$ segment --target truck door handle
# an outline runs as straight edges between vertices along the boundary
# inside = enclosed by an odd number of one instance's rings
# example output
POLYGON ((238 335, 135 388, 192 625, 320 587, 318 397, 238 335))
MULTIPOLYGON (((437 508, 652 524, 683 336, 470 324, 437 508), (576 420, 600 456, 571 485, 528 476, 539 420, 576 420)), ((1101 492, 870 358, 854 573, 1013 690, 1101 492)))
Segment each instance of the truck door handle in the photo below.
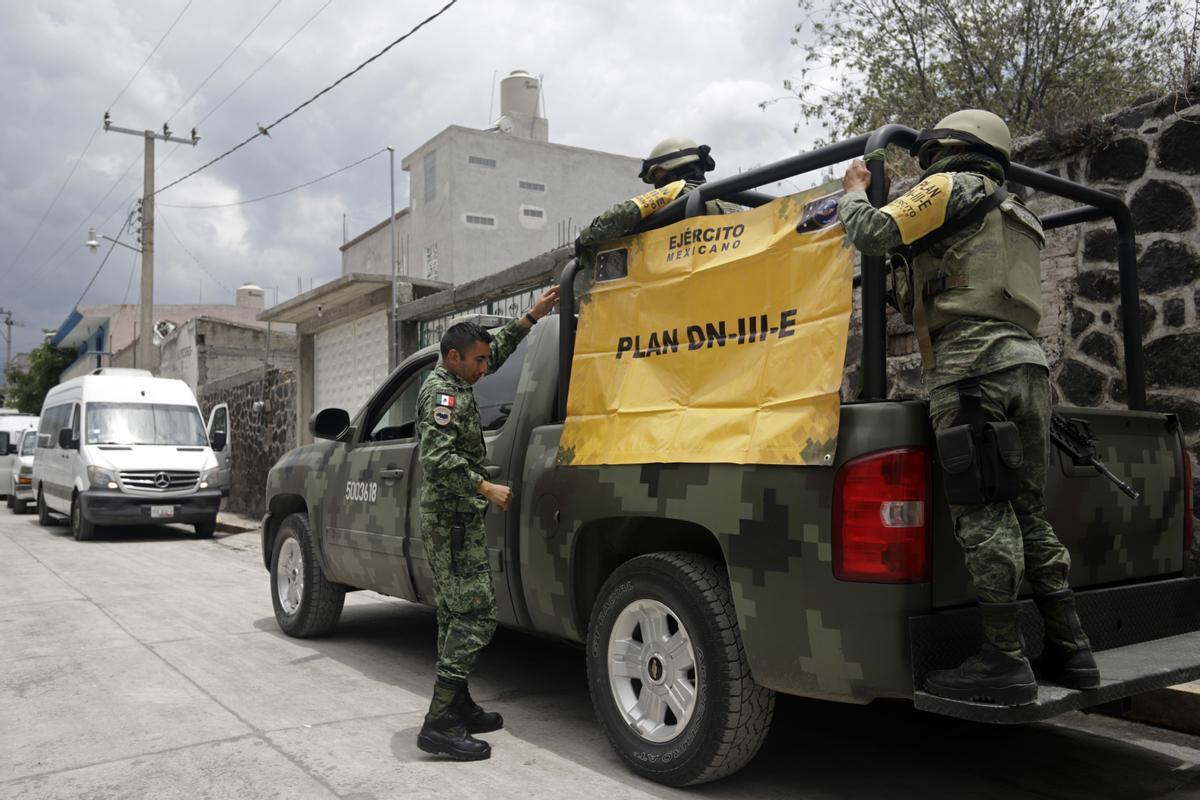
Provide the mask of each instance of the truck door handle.
POLYGON ((382 469, 379 475, 382 480, 397 480, 403 478, 405 470, 401 468, 382 469))
POLYGON ((489 478, 494 478, 499 477, 502 468, 498 465, 486 465, 485 470, 489 478))

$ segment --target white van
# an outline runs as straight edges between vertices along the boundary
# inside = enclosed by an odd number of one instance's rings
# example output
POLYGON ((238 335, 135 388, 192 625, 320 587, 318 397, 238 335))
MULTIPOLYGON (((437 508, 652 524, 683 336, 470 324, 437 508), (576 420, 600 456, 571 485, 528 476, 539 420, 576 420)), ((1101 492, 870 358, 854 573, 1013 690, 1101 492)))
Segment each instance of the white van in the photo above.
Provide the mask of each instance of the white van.
POLYGON ((9 491, 8 506, 16 514, 26 514, 27 506, 32 503, 34 496, 32 486, 32 467, 37 438, 37 428, 32 428, 19 434, 19 445, 16 457, 16 462, 12 470, 9 491))
POLYGON ((9 500, 11 479, 17 470, 17 454, 21 432, 27 429, 37 427, 39 420, 36 415, 21 414, 13 409, 0 409, 0 500, 9 500))
MULTIPOLYGON (((92 539, 100 526, 192 523, 198 538, 212 537, 222 493, 216 485, 218 466, 193 393, 184 381, 154 377, 146 370, 103 368, 53 387, 44 400, 34 461, 33 480, 40 525, 52 524, 52 512, 68 516, 76 540, 92 539)), ((213 442, 223 450, 225 441, 213 442)))

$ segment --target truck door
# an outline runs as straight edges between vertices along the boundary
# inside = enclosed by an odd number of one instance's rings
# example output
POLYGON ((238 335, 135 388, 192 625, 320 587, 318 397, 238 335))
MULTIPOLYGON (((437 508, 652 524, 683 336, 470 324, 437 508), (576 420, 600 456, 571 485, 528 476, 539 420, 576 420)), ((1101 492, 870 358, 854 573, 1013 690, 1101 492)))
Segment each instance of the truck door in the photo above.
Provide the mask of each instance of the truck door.
POLYGON ((214 407, 211 412, 207 427, 208 436, 215 456, 217 460, 219 472, 217 484, 224 497, 228 497, 231 486, 232 462, 232 446, 229 411, 227 404, 223 403, 214 407))
POLYGON ((417 395, 421 385, 435 365, 432 357, 408 366, 369 402, 350 446, 334 454, 329 465, 331 479, 328 524, 324 535, 328 561, 339 581, 404 599, 417 599, 410 580, 406 540, 409 530, 409 508, 417 443, 415 427, 417 395))

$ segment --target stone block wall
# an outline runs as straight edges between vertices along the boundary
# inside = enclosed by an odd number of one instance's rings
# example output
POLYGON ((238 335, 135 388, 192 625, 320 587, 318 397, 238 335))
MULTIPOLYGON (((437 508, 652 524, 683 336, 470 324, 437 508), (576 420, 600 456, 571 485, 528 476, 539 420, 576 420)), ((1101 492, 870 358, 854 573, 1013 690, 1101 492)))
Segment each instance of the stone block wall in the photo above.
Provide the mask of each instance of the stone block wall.
MULTIPOLYGON (((1013 160, 1120 196, 1132 211, 1137 236, 1140 295, 1140 325, 1145 355, 1148 408, 1179 415, 1193 463, 1195 508, 1200 508, 1200 358, 1200 104, 1200 89, 1187 96, 1177 95, 1124 110, 1072 135, 1028 138, 1015 144, 1013 160)), ((1039 337, 1051 363, 1052 381, 1060 401, 1068 405, 1122 407, 1126 402, 1116 232, 1109 220, 1050 231, 1043 254, 1043 316, 1039 337)), ((915 337, 909 327, 889 308, 888 327, 888 374, 890 397, 924 396, 915 337)), ((860 384, 861 320, 856 293, 843 397, 855 396, 860 384)), ((1074 206, 1070 201, 1027 190, 1026 201, 1040 215, 1074 206)))
POLYGON ((227 403, 230 411, 230 453, 233 460, 230 495, 223 509, 255 518, 265 513, 265 485, 268 471, 283 454, 297 446, 296 423, 296 405, 297 379, 294 371, 283 369, 264 370, 259 368, 202 386, 197 398, 206 421, 212 408, 221 403, 227 403))

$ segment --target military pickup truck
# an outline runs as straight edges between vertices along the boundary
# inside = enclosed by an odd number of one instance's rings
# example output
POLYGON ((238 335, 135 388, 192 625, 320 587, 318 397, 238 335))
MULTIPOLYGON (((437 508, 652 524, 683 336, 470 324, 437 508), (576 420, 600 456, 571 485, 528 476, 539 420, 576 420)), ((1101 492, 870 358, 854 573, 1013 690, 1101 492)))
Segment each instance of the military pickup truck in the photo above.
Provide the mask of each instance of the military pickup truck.
MULTIPOLYGON (((1043 683, 1037 704, 1009 707, 940 699, 919 690, 926 670, 955 664, 979 648, 978 613, 946 506, 924 400, 888 399, 885 378, 885 270, 879 259, 864 258, 861 283, 864 337, 861 397, 842 402, 835 460, 823 466, 652 463, 612 466, 563 466, 559 457, 574 340, 576 261, 564 269, 561 314, 541 321, 502 368, 476 385, 493 479, 511 483, 517 500, 508 512, 488 512, 486 525, 501 624, 583 645, 594 709, 613 746, 634 772, 662 783, 687 786, 727 776, 750 761, 769 732, 776 692, 851 703, 901 697, 930 712, 993 723, 1026 723, 1200 677, 1200 580, 1185 575, 1192 533, 1191 474, 1176 416, 1145 411, 1133 226, 1128 209, 1114 196, 1014 164, 1012 182, 1081 204, 1042 219, 1047 229, 1110 217, 1118 229, 1129 410, 1059 408, 1065 418, 1087 421, 1100 458, 1139 493, 1135 501, 1086 463, 1052 451, 1047 494, 1051 522, 1073 555, 1072 584, 1103 675, 1101 688, 1082 692, 1043 683), (895 502, 921 509, 897 522, 883 510, 895 502)), ((352 419, 344 409, 322 409, 309 422, 318 442, 286 453, 269 474, 261 543, 278 624, 289 636, 316 636, 334 629, 347 591, 365 589, 432 606, 433 584, 416 507, 422 476, 414 430, 417 390, 438 359, 429 347, 403 361, 352 419)), ((706 199, 719 198, 755 207, 772 199, 754 188, 832 165, 891 143, 908 146, 916 131, 891 127, 704 186, 653 214, 645 223, 657 227, 703 213, 706 199)), ((1030 603, 1022 616, 1030 656, 1041 650, 1041 620, 1030 603)))

